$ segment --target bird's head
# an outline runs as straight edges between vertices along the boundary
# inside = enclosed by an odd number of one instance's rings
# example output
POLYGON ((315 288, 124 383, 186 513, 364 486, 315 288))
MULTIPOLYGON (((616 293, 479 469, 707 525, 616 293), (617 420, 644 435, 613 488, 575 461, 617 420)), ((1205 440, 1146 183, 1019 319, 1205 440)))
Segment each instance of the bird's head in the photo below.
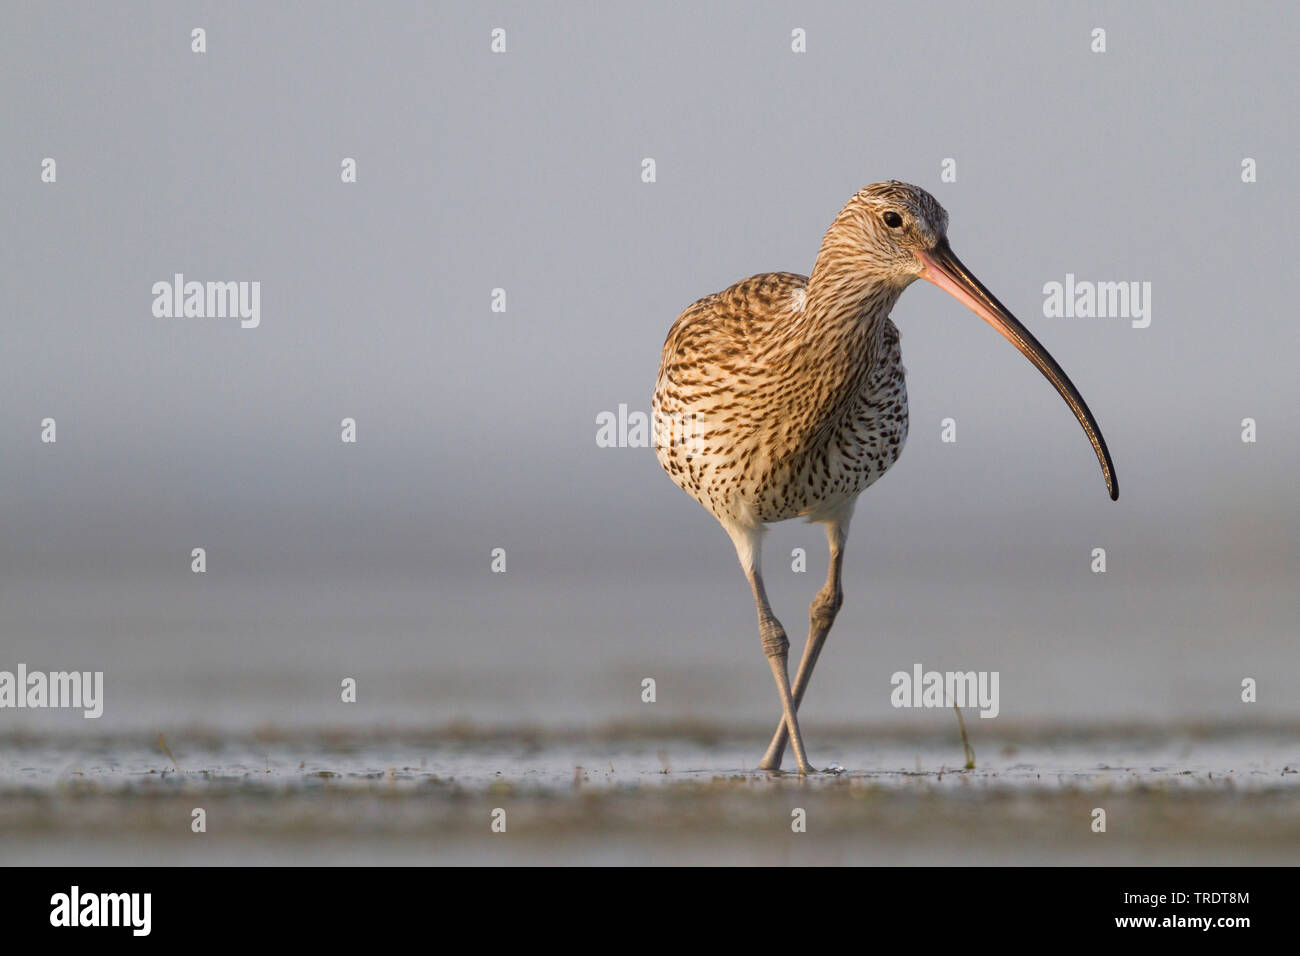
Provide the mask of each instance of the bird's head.
POLYGON ((918 278, 928 280, 971 309, 1028 358, 1066 401, 1087 435, 1101 466, 1110 497, 1119 497, 1113 464, 1101 432, 1081 395, 1052 356, 953 253, 947 238, 948 214, 927 191, 900 181, 874 183, 859 191, 841 211, 827 233, 809 286, 830 301, 838 301, 850 310, 888 310, 902 290, 918 278))
POLYGON ((922 253, 935 247, 946 239, 948 214, 933 196, 919 187, 896 181, 871 184, 854 195, 837 220, 837 225, 843 228, 845 241, 857 248, 856 260, 859 268, 879 279, 904 287, 923 275, 922 253))

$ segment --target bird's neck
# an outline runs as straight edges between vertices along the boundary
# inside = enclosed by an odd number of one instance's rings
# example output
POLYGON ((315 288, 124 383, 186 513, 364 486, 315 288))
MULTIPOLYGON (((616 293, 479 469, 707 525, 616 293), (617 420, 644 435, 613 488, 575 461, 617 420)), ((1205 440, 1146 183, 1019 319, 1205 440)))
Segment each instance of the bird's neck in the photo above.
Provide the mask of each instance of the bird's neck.
POLYGON ((889 314, 904 288, 865 275, 852 267, 837 268, 834 261, 826 262, 820 257, 806 289, 803 309, 792 317, 789 336, 784 337, 784 354, 777 360, 790 381, 799 383, 791 412, 799 421, 790 423, 792 431, 810 436, 835 423, 857 405, 880 363, 889 358, 884 331, 889 324, 889 314))
MULTIPOLYGON (((805 343, 804 358, 843 370, 846 380, 868 376, 880 359, 881 333, 895 304, 906 286, 882 277, 864 273, 858 264, 821 255, 808 282, 803 313, 796 318, 800 340, 805 343)), ((846 387, 852 387, 852 381, 845 381, 846 387)))

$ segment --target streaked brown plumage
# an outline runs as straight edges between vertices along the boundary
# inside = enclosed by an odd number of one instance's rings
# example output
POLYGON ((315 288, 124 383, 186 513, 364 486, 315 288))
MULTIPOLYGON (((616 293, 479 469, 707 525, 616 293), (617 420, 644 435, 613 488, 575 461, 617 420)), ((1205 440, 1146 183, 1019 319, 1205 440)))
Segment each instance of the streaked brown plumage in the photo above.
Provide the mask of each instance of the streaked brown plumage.
POLYGON ((694 303, 677 318, 665 343, 653 401, 657 457, 673 481, 708 509, 729 533, 754 592, 762 641, 782 698, 783 718, 760 767, 778 769, 789 733, 801 772, 811 772, 798 729, 797 708, 842 599, 841 558, 856 496, 896 462, 908 434, 907 401, 898 330, 888 316, 905 287, 920 277, 934 282, 972 308, 1031 359, 1068 402, 1092 442, 1113 497, 1117 496, 1113 467, 1103 439, 1081 397, 1051 357, 952 254, 946 239, 947 214, 928 192, 900 182, 884 182, 865 187, 841 210, 824 238, 810 278, 785 272, 756 275, 694 303), (828 580, 811 607, 809 640, 793 688, 787 677, 788 640, 768 604, 761 577, 760 546, 765 524, 798 517, 826 525, 832 555, 828 580))

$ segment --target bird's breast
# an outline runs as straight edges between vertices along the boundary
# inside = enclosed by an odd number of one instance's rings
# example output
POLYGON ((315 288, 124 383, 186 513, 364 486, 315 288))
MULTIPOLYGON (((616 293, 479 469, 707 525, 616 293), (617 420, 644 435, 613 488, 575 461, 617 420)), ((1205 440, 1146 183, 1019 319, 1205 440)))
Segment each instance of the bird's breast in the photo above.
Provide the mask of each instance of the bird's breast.
MULTIPOLYGON (((897 330, 886 318, 875 362, 865 369, 833 368, 834 356, 816 366, 816 375, 803 370, 773 369, 740 361, 707 363, 661 380, 655 396, 656 439, 659 461, 675 482, 719 517, 750 517, 767 522, 815 516, 854 496, 879 479, 898 458, 907 435, 907 398, 897 330)), ((846 353, 837 359, 848 363, 856 357, 846 353)))

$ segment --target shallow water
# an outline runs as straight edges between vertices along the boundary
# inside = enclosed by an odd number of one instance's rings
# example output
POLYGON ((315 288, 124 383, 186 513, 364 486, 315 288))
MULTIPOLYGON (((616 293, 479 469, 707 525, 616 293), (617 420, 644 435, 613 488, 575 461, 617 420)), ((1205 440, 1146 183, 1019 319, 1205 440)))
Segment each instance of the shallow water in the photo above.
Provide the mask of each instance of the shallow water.
POLYGON ((9 863, 736 863, 763 862, 849 863, 1286 863, 1300 860, 1300 742, 1292 726, 1220 730, 1136 727, 976 730, 976 769, 961 770, 962 750, 956 735, 896 734, 841 728, 807 728, 814 756, 843 770, 810 778, 757 772, 762 734, 710 725, 666 726, 649 731, 613 725, 591 731, 485 730, 461 725, 433 731, 226 734, 198 729, 167 738, 170 755, 148 737, 17 736, 0 745, 0 858, 9 863), (207 811, 207 832, 190 832, 195 807, 207 811), (806 811, 806 833, 790 830, 795 808, 806 811), (1107 832, 1091 830, 1096 808, 1107 811, 1107 832), (492 832, 493 811, 506 813, 506 833, 492 832))

